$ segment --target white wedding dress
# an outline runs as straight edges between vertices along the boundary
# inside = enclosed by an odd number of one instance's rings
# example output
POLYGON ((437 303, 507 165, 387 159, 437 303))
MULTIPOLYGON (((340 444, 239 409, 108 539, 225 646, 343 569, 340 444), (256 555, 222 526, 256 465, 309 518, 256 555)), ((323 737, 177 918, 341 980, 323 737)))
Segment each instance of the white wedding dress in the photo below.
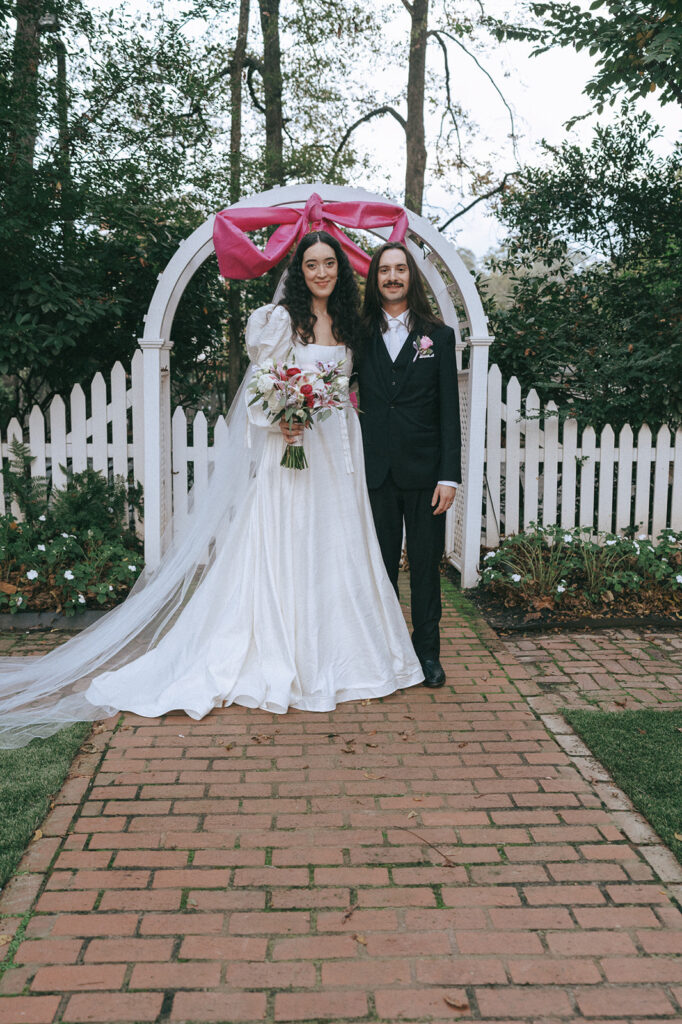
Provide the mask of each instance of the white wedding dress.
MULTIPOLYGON (((150 650, 119 668, 94 676, 84 695, 91 703, 154 717, 178 708, 197 720, 218 706, 234 703, 283 714, 289 708, 328 712, 341 701, 380 697, 423 681, 423 672, 415 656, 400 606, 386 574, 375 532, 365 481, 361 432, 357 414, 348 402, 305 433, 304 446, 309 468, 296 470, 279 466, 285 444, 280 430, 267 419, 259 403, 249 407, 247 433, 261 438, 260 454, 243 500, 232 512, 226 534, 230 542, 218 544, 211 566, 168 630, 150 650)), ((256 365, 270 359, 304 367, 331 360, 344 363, 344 372, 350 374, 352 358, 344 346, 329 347, 293 341, 290 317, 282 306, 266 306, 256 311, 249 320, 246 338, 250 361, 256 365)))

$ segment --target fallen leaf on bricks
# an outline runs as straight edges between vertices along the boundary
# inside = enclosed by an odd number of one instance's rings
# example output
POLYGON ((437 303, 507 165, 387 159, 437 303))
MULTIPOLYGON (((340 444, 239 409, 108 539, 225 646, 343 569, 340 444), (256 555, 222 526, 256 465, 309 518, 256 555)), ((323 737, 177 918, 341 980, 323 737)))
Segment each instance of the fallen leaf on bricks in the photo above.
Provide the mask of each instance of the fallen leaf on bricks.
POLYGON ((674 834, 674 838, 679 841, 682 842, 682 834, 675 832, 674 834))
POLYGON ((468 1011, 470 1008, 468 1002, 455 997, 445 996, 444 999, 445 1004, 451 1008, 460 1011, 468 1011))
POLYGON ((365 743, 365 746, 369 748, 377 748, 379 745, 376 743, 365 743))
POLYGON ((418 815, 416 811, 410 811, 407 815, 408 819, 411 818, 416 818, 418 815))
POLYGON ((367 944, 367 940, 365 936, 357 933, 353 935, 353 939, 360 944, 366 946, 367 944))
POLYGON ((230 742, 232 743, 225 744, 224 750, 228 751, 232 750, 234 748, 235 744, 234 742, 230 742))
POLYGON ((343 922, 347 922, 358 908, 358 905, 354 905, 349 908, 343 915, 343 922))
POLYGON ((262 744, 269 741, 273 739, 273 735, 263 734, 257 734, 251 737, 251 741, 258 744, 262 744))
POLYGON ((32 837, 32 841, 36 841, 42 838, 43 837, 43 833, 41 829, 37 829, 34 833, 32 837))
POLYGON ((12 936, 6 935, 0 935, 0 946, 8 945, 11 941, 12 936))
POLYGON ((385 776, 381 776, 370 772, 364 771, 363 776, 368 779, 374 780, 378 780, 385 779, 385 776))

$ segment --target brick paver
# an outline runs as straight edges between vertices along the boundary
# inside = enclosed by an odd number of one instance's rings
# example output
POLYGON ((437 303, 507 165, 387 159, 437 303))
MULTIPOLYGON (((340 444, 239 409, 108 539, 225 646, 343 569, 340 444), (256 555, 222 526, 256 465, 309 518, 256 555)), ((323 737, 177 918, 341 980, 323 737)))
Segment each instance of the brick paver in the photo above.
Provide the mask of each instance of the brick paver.
POLYGON ((514 655, 542 691, 542 697, 532 703, 537 710, 548 712, 564 707, 596 706, 606 710, 643 707, 662 708, 682 708, 682 631, 652 631, 648 629, 606 629, 594 633, 572 632, 557 634, 539 634, 517 638, 509 636, 501 638, 506 650, 514 655))
MULTIPOLYGON (((7 967, 0 983, 0 1024, 170 1022, 448 1022, 459 1019, 547 1024, 674 1020, 682 1017, 682 870, 549 704, 546 686, 484 624, 449 607, 444 621, 444 658, 449 684, 437 693, 419 687, 380 701, 341 705, 333 714, 290 713, 282 717, 233 707, 196 724, 179 713, 148 721, 131 715, 97 728, 17 875, 0 898, 0 959, 7 967)), ((663 677, 680 652, 671 634, 663 677)), ((601 665, 595 648, 578 647, 601 665)))

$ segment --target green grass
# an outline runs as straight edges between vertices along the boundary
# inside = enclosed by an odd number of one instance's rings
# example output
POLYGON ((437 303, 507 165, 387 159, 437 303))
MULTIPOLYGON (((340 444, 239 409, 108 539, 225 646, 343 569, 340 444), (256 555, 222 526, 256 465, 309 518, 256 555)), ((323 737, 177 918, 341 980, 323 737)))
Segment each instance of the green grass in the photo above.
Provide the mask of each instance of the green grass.
POLYGON ((627 795, 652 826, 682 864, 682 842, 675 838, 675 832, 682 837, 682 710, 627 710, 618 713, 571 709, 563 712, 566 719, 594 755, 610 773, 616 783, 627 795))
POLYGON ((52 798, 59 790, 77 751, 91 728, 91 723, 77 723, 48 738, 34 740, 24 748, 13 750, 0 750, 0 887, 10 878, 36 830, 46 815, 52 798))

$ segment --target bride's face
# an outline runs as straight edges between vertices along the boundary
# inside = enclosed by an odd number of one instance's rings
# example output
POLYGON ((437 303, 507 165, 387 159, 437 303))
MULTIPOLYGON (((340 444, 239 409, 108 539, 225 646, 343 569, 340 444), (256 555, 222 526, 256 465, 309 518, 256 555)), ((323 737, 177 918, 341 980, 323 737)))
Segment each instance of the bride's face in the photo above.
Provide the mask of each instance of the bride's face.
POLYGON ((317 242, 308 248, 303 256, 302 269, 305 282, 312 295, 317 298, 328 298, 334 290, 338 276, 338 265, 335 253, 331 246, 322 242, 317 242))

